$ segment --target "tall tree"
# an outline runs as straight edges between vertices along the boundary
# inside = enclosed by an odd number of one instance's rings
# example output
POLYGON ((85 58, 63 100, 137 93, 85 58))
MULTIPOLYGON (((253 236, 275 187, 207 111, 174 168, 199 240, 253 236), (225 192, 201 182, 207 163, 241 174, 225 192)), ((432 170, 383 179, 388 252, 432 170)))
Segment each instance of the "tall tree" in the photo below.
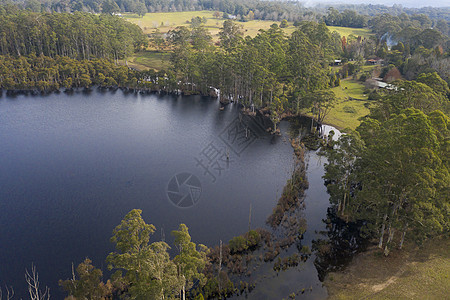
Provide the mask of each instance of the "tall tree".
POLYGON ((207 247, 201 244, 199 246, 197 251, 197 245, 191 241, 191 237, 185 224, 180 224, 179 229, 171 232, 175 239, 175 245, 179 252, 179 254, 173 259, 178 269, 178 274, 182 283, 181 294, 183 300, 186 298, 186 289, 192 287, 195 282, 199 282, 201 285, 205 284, 205 277, 202 272, 206 264, 206 255, 207 247))
POLYGON ((178 279, 176 265, 171 261, 167 251, 170 247, 164 242, 155 242, 150 245, 150 235, 154 233, 155 229, 153 225, 145 223, 141 216, 142 211, 135 209, 127 214, 118 226, 114 229, 111 241, 116 244, 117 252, 113 252, 108 255, 107 260, 109 269, 118 269, 116 276, 121 277, 124 282, 129 285, 128 292, 133 299, 163 299, 181 288, 180 282, 178 279), (122 271, 126 273, 122 276, 122 271))
POLYGON ((243 33, 242 30, 242 26, 241 26, 237 24, 233 21, 229 19, 228 18, 225 22, 224 20, 223 26, 220 30, 219 33, 219 39, 222 46, 226 51, 230 51, 237 46, 242 42, 243 33))
POLYGON ((414 81, 396 81, 391 84, 393 85, 386 96, 379 99, 376 104, 371 110, 372 117, 383 121, 389 119, 392 114, 398 114, 401 110, 412 107, 428 113, 437 109, 441 109, 444 102, 444 99, 442 95, 437 93, 425 84, 414 81))
POLYGON ((101 270, 97 269, 91 264, 93 262, 87 258, 81 263, 80 263, 76 269, 78 280, 73 270, 73 265, 72 268, 72 279, 64 280, 65 281, 60 280, 59 284, 69 295, 78 299, 105 299, 111 296, 111 289, 112 287, 109 281, 106 286, 101 280, 103 274, 101 270))

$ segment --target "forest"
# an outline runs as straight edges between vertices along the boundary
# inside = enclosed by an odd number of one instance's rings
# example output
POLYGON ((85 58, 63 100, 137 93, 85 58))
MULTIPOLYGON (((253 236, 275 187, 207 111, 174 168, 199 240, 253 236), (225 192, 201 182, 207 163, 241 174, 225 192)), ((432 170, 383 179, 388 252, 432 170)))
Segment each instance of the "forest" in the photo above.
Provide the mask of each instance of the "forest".
MULTIPOLYGON (((448 237, 450 226, 449 122, 450 76, 448 9, 406 9, 399 7, 361 6, 354 10, 349 7, 308 10, 292 2, 238 1, 54 1, 30 0, 16 3, 2 0, 0 7, 0 93, 41 93, 78 88, 121 88, 138 93, 159 92, 220 96, 221 103, 238 102, 248 114, 258 110, 273 121, 273 134, 282 119, 311 112, 319 128, 336 102, 336 95, 330 90, 349 77, 364 83, 379 79, 389 84, 389 88, 367 88, 370 95, 369 113, 354 132, 349 130, 336 141, 323 140, 321 153, 327 158, 325 180, 334 214, 344 222, 361 224, 359 234, 377 244, 386 257, 394 249, 402 249, 406 239, 421 245, 434 236, 448 237), (188 26, 180 26, 163 35, 157 32, 147 37, 139 27, 118 16, 117 12, 133 12, 141 16, 147 12, 195 10, 214 10, 238 16, 237 20, 225 19, 216 42, 201 20, 192 20, 188 26), (170 53, 170 67, 165 70, 136 71, 126 65, 126 57, 149 48, 170 53), (277 21, 268 30, 260 30, 255 37, 245 36, 239 21, 247 19, 250 12, 257 18, 277 21), (369 27, 374 35, 370 37, 342 36, 326 26, 369 27), (287 26, 295 27, 289 36, 281 29, 287 26)), ((265 230, 253 230, 231 240, 223 247, 210 249, 192 242, 186 224, 173 232, 177 255, 171 259, 168 244, 162 241, 150 243, 150 236, 157 229, 142 219, 140 210, 132 210, 113 231, 112 241, 117 249, 107 257, 108 268, 115 271, 109 280, 102 281, 102 272, 87 259, 78 266, 71 279, 59 281, 70 299, 109 299, 120 296, 136 299, 161 299, 181 296, 196 299, 219 297, 251 291, 251 285, 231 281, 228 274, 239 273, 243 261, 241 254, 273 242, 265 230), (221 273, 222 262, 228 269, 221 273)), ((268 223, 277 227, 285 211, 300 204, 294 200, 307 186, 304 171, 302 141, 292 140, 299 163, 268 223)), ((296 235, 287 235, 267 252, 267 261, 273 262, 279 253, 277 249, 301 238, 304 225, 296 220, 296 235)), ((273 263, 278 270, 295 265, 312 253, 305 247, 298 256, 273 263)), ((319 133, 312 127, 312 135, 319 138, 319 133)))
POLYGON ((448 22, 450 18, 450 11, 449 7, 435 8, 431 7, 415 8, 409 8, 398 5, 389 6, 379 5, 367 5, 335 4, 334 9, 342 14, 337 21, 334 17, 333 11, 330 17, 329 6, 323 5, 318 5, 311 7, 305 7, 301 2, 289 1, 267 1, 249 0, 245 1, 231 0, 214 1, 210 0, 69 0, 65 1, 55 0, 13 0, 14 3, 18 3, 24 8, 36 12, 73 12, 77 11, 98 13, 131 12, 142 15, 148 12, 174 12, 208 10, 224 12, 237 16, 237 20, 246 20, 242 17, 253 11, 255 19, 278 21, 285 19, 289 21, 320 21, 324 18, 341 26, 360 27, 366 23, 373 16, 386 13, 393 16, 408 15, 424 15, 435 21, 442 19, 448 22))

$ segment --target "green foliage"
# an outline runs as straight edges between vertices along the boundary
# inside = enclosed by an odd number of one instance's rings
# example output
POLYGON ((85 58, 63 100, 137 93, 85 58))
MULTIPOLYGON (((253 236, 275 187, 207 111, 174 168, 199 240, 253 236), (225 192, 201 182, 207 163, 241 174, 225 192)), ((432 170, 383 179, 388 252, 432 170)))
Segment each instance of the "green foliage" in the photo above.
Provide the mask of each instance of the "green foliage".
POLYGON ((144 299, 157 298, 162 298, 166 296, 177 294, 182 285, 177 273, 177 268, 174 262, 170 260, 168 252, 169 246, 164 242, 155 242, 150 244, 150 235, 154 233, 155 229, 153 225, 145 223, 141 216, 141 210, 136 209, 129 212, 121 222, 114 230, 111 240, 116 246, 117 252, 113 252, 108 255, 107 260, 109 269, 117 269, 125 272, 124 277, 119 276, 124 283, 128 283, 128 287, 127 291, 132 298, 144 299))
POLYGON ((281 23, 280 24, 280 28, 287 28, 289 25, 286 19, 283 19, 281 23))
POLYGON ((99 15, 77 12, 73 14, 61 14, 35 13, 22 11, 15 13, 4 13, 0 13, 0 38, 0 55, 22 56, 35 55, 44 55, 54 58, 59 55, 79 59, 103 58, 120 59, 127 56, 146 45, 145 37, 139 27, 116 16, 108 15, 99 15))
POLYGON ((261 234, 254 230, 250 230, 246 235, 248 247, 251 248, 253 248, 258 247, 261 241, 261 234))
POLYGON ((246 238, 242 236, 235 236, 237 237, 233 237, 228 243, 231 253, 238 253, 246 251, 248 248, 248 244, 246 238))
POLYGON ((102 4, 101 9, 102 7, 102 13, 108 14, 112 14, 111 15, 120 11, 120 9, 116 2, 112 0, 105 0, 102 4))
POLYGON ((206 278, 202 272, 206 264, 206 257, 207 247, 200 244, 198 251, 196 244, 192 242, 186 224, 180 224, 178 231, 172 231, 172 234, 175 238, 175 244, 179 251, 179 253, 173 260, 177 267, 178 271, 178 275, 183 283, 182 293, 185 294, 185 290, 186 288, 190 289, 195 281, 198 281, 200 286, 205 285, 206 278))
POLYGON ((242 41, 243 34, 242 30, 242 26, 240 26, 231 20, 227 19, 228 20, 224 21, 223 26, 219 33, 219 38, 221 45, 225 50, 230 51, 239 45, 242 41))
MULTIPOLYGON (((449 118, 439 110, 427 113, 414 108, 399 109, 391 113, 388 117, 378 119, 366 118, 357 129, 358 133, 341 136, 335 150, 329 151, 325 177, 329 183, 327 188, 331 196, 330 200, 334 203, 341 217, 347 220, 365 220, 366 224, 363 230, 365 234, 378 235, 380 248, 384 244, 386 255, 394 244, 402 246, 405 235, 410 234, 410 238, 419 242, 428 237, 449 231, 449 205, 448 192, 450 179, 448 158, 449 118)), ((405 103, 415 106, 415 102, 405 103)), ((429 106, 418 106, 427 109, 429 106)))
POLYGON ((423 73, 418 76, 416 80, 418 82, 423 83, 430 87, 433 91, 434 92, 443 96, 444 97, 448 97, 450 90, 448 85, 446 81, 445 81, 439 76, 437 72, 432 72, 434 73, 423 73))
POLYGON ((73 296, 77 299, 105 299, 111 295, 111 290, 112 286, 110 282, 104 284, 101 280, 103 274, 101 270, 97 269, 91 264, 92 262, 90 259, 86 258, 83 262, 79 264, 76 270, 77 275, 78 279, 75 278, 62 281, 61 279, 58 284, 67 292, 69 296, 73 296))
POLYGON ((330 26, 337 26, 348 27, 361 28, 366 25, 366 19, 363 15, 359 15, 353 10, 345 10, 341 13, 336 9, 331 6, 328 10, 328 14, 324 18, 325 23, 330 26))
POLYGON ((308 94, 305 98, 307 106, 312 108, 312 112, 316 119, 319 124, 322 124, 325 118, 328 114, 334 105, 336 101, 336 96, 333 91, 329 90, 318 90, 308 94))
POLYGON ((445 99, 441 94, 437 93, 431 88, 425 84, 414 81, 395 81, 391 84, 395 85, 387 94, 387 95, 379 99, 376 104, 371 110, 372 117, 382 121, 389 119, 392 114, 398 114, 402 110, 410 107, 422 110, 426 113, 429 113, 437 109, 445 109, 445 99))

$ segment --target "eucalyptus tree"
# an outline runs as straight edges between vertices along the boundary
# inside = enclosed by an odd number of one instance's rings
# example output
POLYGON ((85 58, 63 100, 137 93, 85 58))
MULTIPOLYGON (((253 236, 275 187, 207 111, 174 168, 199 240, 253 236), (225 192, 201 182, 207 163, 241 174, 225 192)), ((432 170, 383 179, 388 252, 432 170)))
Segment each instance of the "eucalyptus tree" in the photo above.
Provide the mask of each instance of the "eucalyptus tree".
POLYGON ((172 234, 175 238, 175 245, 179 252, 179 254, 173 259, 177 267, 178 275, 179 279, 182 284, 180 289, 183 300, 186 298, 186 290, 192 287, 195 283, 199 283, 202 287, 206 282, 205 276, 202 272, 207 262, 206 256, 208 248, 201 244, 197 246, 196 244, 191 241, 191 237, 185 224, 180 224, 178 230, 172 231, 172 234))
POLYGON ((170 260, 169 255, 167 251, 170 247, 165 242, 161 241, 150 243, 150 235, 155 232, 155 226, 145 223, 141 216, 142 210, 134 209, 127 214, 121 222, 114 230, 111 240, 116 246, 116 251, 109 254, 107 258, 108 266, 109 270, 117 269, 116 273, 113 277, 121 279, 124 284, 128 285, 128 293, 132 299, 162 299, 175 294, 180 290, 182 285, 177 274, 177 268, 174 262, 170 260))
POLYGON ((410 107, 422 110, 423 112, 428 113, 438 109, 442 109, 443 105, 445 105, 445 97, 440 93, 435 91, 430 87, 423 83, 414 81, 400 81, 393 81, 391 88, 385 97, 381 97, 371 109, 371 116, 381 121, 388 120, 392 114, 397 114, 402 110, 410 107))
POLYGON ((423 73, 418 76, 416 80, 418 82, 424 83, 425 84, 430 87, 433 91, 434 92, 440 94, 445 98, 450 97, 450 90, 447 82, 440 77, 437 72, 433 72, 431 73, 423 73))
POLYGON ((228 19, 224 21, 223 26, 220 30, 219 33, 219 38, 221 45, 227 52, 231 52, 234 48, 239 46, 242 43, 243 39, 243 35, 242 26, 229 19, 228 19))
POLYGON ((328 87, 329 79, 327 69, 323 67, 324 60, 323 59, 324 55, 322 49, 317 45, 313 44, 305 34, 300 30, 298 29, 292 33, 289 39, 289 53, 288 64, 291 77, 295 87, 295 106, 297 114, 302 106, 302 98, 306 96, 309 92, 316 90, 325 89, 328 87))
MULTIPOLYGON (((448 170, 448 161, 441 159, 448 156, 448 117, 439 111, 428 116, 421 111, 413 108, 409 108, 394 115, 388 120, 382 123, 375 121, 370 124, 365 124, 357 130, 363 132, 366 149, 362 155, 359 178, 361 182, 361 192, 357 195, 367 203, 371 203, 371 210, 375 210, 383 220, 380 224, 386 222, 387 230, 387 237, 384 243, 386 255, 394 240, 394 234, 400 231, 402 235, 399 244, 401 248, 407 231, 413 231, 415 239, 420 240, 431 234, 442 232, 444 228, 448 228, 448 210, 449 200, 444 197, 448 192, 450 180, 448 170)), ((380 246, 383 245, 383 236, 380 236, 380 246)))
POLYGON ((358 208, 357 200, 353 197, 355 188, 358 182, 358 161, 361 157, 361 154, 364 149, 364 143, 356 131, 351 133, 342 135, 332 149, 326 152, 327 161, 325 164, 325 173, 324 178, 327 182, 327 190, 330 195, 330 202, 336 205, 336 209, 339 217, 348 221, 354 220, 358 208))
POLYGON ((379 238, 378 245, 387 255, 395 244, 401 249, 408 233, 411 240, 421 242, 434 235, 449 232, 450 228, 450 202, 448 198, 450 187, 449 162, 448 158, 450 153, 449 141, 450 133, 448 116, 440 111, 436 111, 426 114, 422 111, 414 108, 407 108, 391 114, 387 120, 381 119, 366 118, 357 129, 357 132, 341 136, 334 149, 327 151, 326 173, 324 177, 328 183, 327 188, 330 195, 330 201, 335 204, 339 216, 347 221, 363 220, 365 225, 360 233, 379 238))
POLYGON ((72 265, 72 278, 65 280, 60 280, 59 285, 71 296, 77 299, 105 299, 112 296, 112 286, 110 282, 107 282, 105 285, 101 280, 103 274, 101 270, 94 267, 90 259, 86 258, 83 262, 80 263, 76 269, 76 276, 72 265))
POLYGON ((333 91, 329 90, 317 90, 309 93, 305 98, 305 106, 311 107, 314 118, 315 117, 318 124, 321 125, 326 117, 334 106, 336 100, 336 96, 333 91))

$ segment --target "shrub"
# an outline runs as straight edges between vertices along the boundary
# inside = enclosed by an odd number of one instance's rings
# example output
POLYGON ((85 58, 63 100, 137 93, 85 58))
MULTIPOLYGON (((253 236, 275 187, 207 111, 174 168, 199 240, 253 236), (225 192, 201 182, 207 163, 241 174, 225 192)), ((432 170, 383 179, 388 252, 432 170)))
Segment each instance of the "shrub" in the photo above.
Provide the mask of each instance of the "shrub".
POLYGON ((352 114, 356 113, 356 110, 352 107, 348 106, 344 106, 343 111, 347 113, 352 113, 352 114))
POLYGON ((247 234, 248 244, 247 244, 249 248, 257 247, 260 243, 261 239, 261 235, 256 231, 254 230, 250 230, 247 234))
POLYGON ((233 253, 237 253, 242 252, 248 249, 247 240, 242 236, 239 236, 232 238, 229 242, 230 251, 233 253))

